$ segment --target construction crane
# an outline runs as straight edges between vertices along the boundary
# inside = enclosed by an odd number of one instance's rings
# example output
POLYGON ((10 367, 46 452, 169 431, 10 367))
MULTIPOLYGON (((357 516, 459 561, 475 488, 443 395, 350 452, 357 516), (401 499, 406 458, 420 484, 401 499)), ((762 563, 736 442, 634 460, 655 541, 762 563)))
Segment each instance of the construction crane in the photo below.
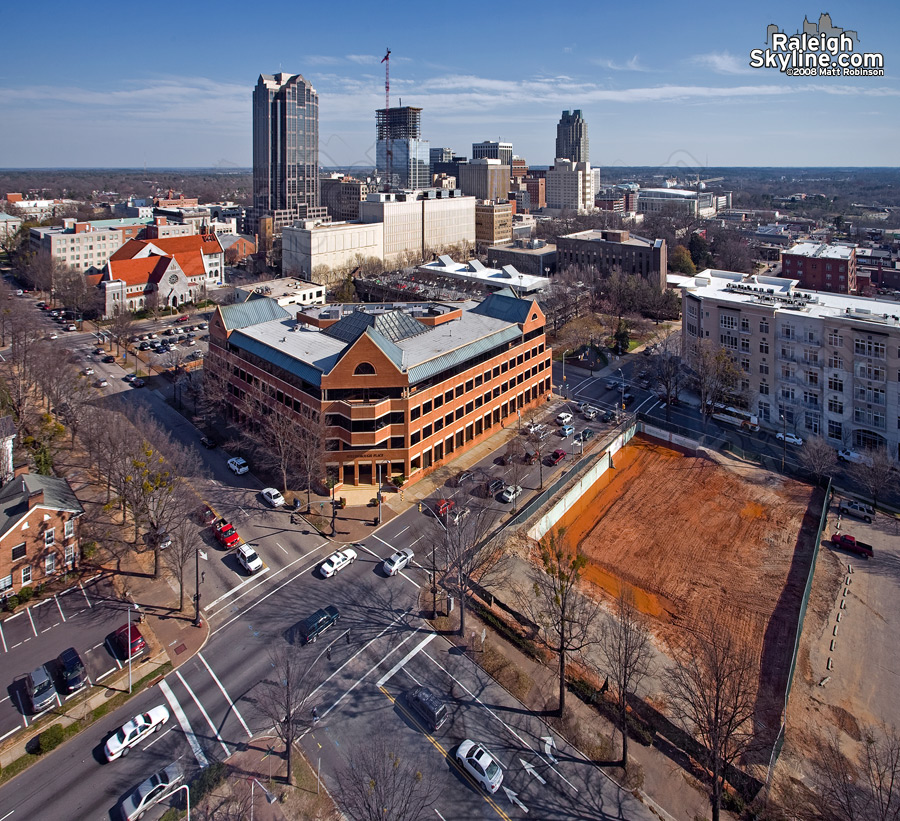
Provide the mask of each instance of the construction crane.
POLYGON ((392 157, 391 134, 389 92, 389 59, 391 52, 387 47, 386 54, 382 61, 385 65, 385 130, 386 152, 386 176, 384 188, 385 192, 390 192, 392 179, 392 157))

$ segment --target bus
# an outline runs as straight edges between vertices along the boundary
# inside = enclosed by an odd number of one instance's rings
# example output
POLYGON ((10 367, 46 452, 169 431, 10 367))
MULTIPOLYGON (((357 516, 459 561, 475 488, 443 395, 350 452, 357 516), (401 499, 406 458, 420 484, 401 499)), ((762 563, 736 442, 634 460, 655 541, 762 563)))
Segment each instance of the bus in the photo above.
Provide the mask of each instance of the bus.
POLYGON ((760 431, 758 417, 748 411, 718 403, 713 405, 713 407, 711 415, 713 419, 736 426, 748 431, 755 432, 760 431))

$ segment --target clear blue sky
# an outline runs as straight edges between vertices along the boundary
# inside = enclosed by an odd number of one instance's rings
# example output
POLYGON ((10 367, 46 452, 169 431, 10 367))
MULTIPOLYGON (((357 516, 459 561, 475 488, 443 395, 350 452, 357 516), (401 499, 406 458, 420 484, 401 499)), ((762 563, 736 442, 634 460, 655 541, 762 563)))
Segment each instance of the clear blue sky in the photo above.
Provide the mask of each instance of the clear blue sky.
POLYGON ((0 167, 105 167, 250 165, 251 95, 259 73, 300 72, 315 85, 320 97, 321 165, 374 164, 374 109, 384 105, 383 51, 391 47, 391 101, 423 107, 423 137, 469 156, 472 141, 503 138, 533 165, 552 163, 556 123, 563 109, 581 108, 588 120, 592 163, 596 166, 839 166, 900 164, 900 4, 892 2, 805 4, 794 2, 580 2, 470 5, 427 2, 305 2, 257 4, 225 0, 163 4, 51 1, 38 4, 6 3, 0 17, 5 32, 0 74, 0 167), (813 21, 829 11, 834 25, 859 32, 859 50, 884 54, 885 77, 787 77, 775 69, 749 68, 750 50, 764 47, 768 23, 794 34, 806 15, 813 21))

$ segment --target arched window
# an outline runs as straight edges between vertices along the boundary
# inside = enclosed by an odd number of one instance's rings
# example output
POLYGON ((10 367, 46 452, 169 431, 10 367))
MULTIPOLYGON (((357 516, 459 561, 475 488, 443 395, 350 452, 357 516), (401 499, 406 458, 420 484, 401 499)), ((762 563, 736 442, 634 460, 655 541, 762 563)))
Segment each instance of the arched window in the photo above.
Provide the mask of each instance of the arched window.
POLYGON ((376 371, 374 367, 371 363, 366 362, 362 362, 357 365, 354 371, 354 375, 376 375, 376 371))

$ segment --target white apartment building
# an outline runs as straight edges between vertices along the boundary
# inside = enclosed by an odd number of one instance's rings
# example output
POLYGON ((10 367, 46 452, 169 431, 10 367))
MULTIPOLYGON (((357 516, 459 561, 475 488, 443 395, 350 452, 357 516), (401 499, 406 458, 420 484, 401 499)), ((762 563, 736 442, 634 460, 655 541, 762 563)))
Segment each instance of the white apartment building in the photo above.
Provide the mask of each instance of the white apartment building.
POLYGON ((314 272, 323 265, 335 272, 353 265, 360 259, 373 258, 384 261, 384 223, 332 222, 318 219, 298 220, 291 226, 285 226, 282 232, 282 273, 312 282, 314 272))
POLYGON ((574 162, 570 160, 557 158, 546 174, 546 200, 548 209, 582 213, 594 210, 594 178, 590 164, 586 162, 574 162))
POLYGON ((796 280, 746 275, 709 269, 694 277, 679 279, 683 295, 683 343, 686 352, 698 339, 709 339, 731 351, 744 373, 743 388, 762 425, 776 431, 783 427, 804 437, 821 436, 836 448, 860 449, 884 446, 895 459, 900 453, 900 307, 896 302, 799 289, 796 280))

